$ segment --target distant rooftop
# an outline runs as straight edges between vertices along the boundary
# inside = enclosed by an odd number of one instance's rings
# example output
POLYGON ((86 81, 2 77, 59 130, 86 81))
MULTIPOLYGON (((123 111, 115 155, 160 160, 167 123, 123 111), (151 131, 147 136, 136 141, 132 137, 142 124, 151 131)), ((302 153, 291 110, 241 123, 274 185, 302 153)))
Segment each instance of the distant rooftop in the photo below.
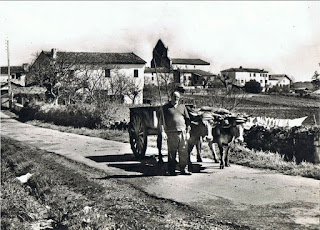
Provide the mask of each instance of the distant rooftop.
MULTIPOLYGON (((170 71, 169 69, 165 67, 161 67, 155 68, 146 67, 144 71, 144 73, 169 73, 170 71)), ((173 72, 172 70, 171 72, 173 72)))
POLYGON ((180 72, 185 73, 191 73, 201 76, 215 76, 215 75, 209 72, 198 69, 184 69, 180 70, 180 72))
MULTIPOLYGON (((76 63, 82 64, 86 63, 87 64, 145 64, 146 62, 138 56, 132 52, 130 53, 111 53, 89 52, 63 52, 57 51, 56 56, 57 54, 57 61, 58 60, 71 63, 77 62, 76 63)), ((43 53, 47 55, 49 57, 51 57, 52 53, 52 51, 43 51, 43 53)))
POLYGON ((220 71, 223 72, 246 72, 261 73, 267 73, 269 72, 263 69, 251 68, 244 68, 240 66, 239 68, 231 68, 224 70, 220 71))
MULTIPOLYGON (((24 66, 10 66, 10 72, 11 74, 16 73, 25 73, 25 71, 23 67, 24 66)), ((8 68, 6 65, 5 67, 1 67, 1 72, 2 76, 4 74, 8 74, 8 68)))
POLYGON ((172 62, 172 64, 180 64, 195 65, 209 65, 211 64, 207 62, 200 59, 191 59, 175 58, 171 58, 172 62))
POLYGON ((272 74, 274 75, 269 75, 269 80, 279 80, 283 78, 286 78, 290 80, 291 82, 291 80, 287 75, 283 74, 272 74))

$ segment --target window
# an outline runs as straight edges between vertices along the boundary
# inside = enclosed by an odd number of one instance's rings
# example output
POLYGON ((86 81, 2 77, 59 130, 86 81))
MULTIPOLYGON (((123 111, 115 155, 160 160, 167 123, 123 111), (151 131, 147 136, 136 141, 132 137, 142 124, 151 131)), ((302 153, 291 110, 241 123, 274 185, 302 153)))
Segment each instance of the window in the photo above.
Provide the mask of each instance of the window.
POLYGON ((74 70, 70 70, 69 72, 69 76, 72 77, 76 76, 75 75, 75 71, 74 70))
POLYGON ((17 73, 16 76, 17 79, 20 80, 21 80, 21 73, 17 73))
POLYGON ((265 84, 267 84, 267 82, 269 81, 265 80, 265 84))
POLYGON ((189 80, 191 80, 191 76, 189 76, 189 80))
POLYGON ((263 83, 262 79, 261 81, 260 79, 260 83, 263 83))
POLYGON ((254 72, 253 76, 255 77, 256 75, 254 72))
POLYGON ((134 71, 134 77, 138 77, 138 70, 136 68, 134 71))
POLYGON ((105 69, 105 77, 111 77, 111 73, 110 69, 105 69))
POLYGON ((184 81, 186 81, 186 76, 184 76, 184 81))
POLYGON ((154 77, 152 75, 152 81, 154 81, 154 77))

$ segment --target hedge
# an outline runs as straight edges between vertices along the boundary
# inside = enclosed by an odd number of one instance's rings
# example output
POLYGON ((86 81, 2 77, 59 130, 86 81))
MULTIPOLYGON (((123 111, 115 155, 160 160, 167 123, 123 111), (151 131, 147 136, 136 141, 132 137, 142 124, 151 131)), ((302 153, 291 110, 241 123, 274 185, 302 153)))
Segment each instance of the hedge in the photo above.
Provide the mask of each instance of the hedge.
POLYGON ((279 128, 267 129, 261 126, 254 126, 249 130, 245 131, 244 139, 246 143, 248 148, 258 150, 274 152, 278 152, 279 154, 283 155, 285 160, 290 161, 295 160, 298 164, 304 161, 315 163, 319 163, 319 153, 316 146, 319 140, 319 135, 320 127, 305 128, 307 127, 296 127, 289 129, 283 128, 279 128))

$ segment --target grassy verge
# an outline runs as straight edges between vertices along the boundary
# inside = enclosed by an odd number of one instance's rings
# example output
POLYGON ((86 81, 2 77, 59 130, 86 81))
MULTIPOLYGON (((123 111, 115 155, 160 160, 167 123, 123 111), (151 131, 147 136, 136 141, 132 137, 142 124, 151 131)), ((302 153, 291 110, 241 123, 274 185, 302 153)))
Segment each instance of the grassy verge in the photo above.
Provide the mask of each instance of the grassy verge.
POLYGON ((304 162, 297 164, 293 161, 288 162, 284 160, 284 157, 277 153, 258 151, 254 151, 249 149, 242 146, 236 145, 230 152, 230 161, 240 165, 242 165, 254 168, 260 168, 274 170, 281 173, 288 175, 307 177, 316 179, 320 180, 320 165, 304 162))
POLYGON ((115 179, 109 178, 103 172, 69 160, 63 157, 40 150, 9 138, 1 137, 1 206, 1 229, 8 229, 232 229, 232 227, 223 225, 201 213, 186 206, 163 199, 151 197, 130 185, 115 179), (31 173, 31 178, 24 184, 20 183, 15 177, 31 173))
POLYGON ((129 143, 129 135, 127 131, 114 130, 108 129, 99 129, 79 128, 75 128, 71 126, 63 126, 55 125, 51 123, 47 123, 42 121, 36 120, 32 120, 25 123, 44 128, 47 128, 57 130, 63 132, 67 132, 82 135, 94 137, 97 137, 108 140, 112 140, 127 143, 129 143))

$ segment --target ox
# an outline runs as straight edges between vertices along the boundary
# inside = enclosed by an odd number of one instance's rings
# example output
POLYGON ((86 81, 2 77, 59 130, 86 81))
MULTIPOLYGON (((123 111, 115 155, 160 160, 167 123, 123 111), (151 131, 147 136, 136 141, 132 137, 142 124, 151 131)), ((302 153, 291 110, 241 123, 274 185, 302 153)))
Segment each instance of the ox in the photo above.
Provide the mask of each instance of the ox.
MULTIPOLYGON (((230 143, 234 143, 236 138, 243 142, 243 127, 240 125, 245 122, 246 119, 231 115, 229 111, 225 110, 221 110, 217 113, 215 112, 205 111, 199 115, 189 112, 193 118, 191 124, 191 129, 190 138, 188 142, 188 146, 189 156, 194 146, 196 146, 197 154, 197 161, 202 163, 201 154, 202 140, 207 141, 215 162, 218 163, 218 158, 213 144, 216 143, 218 146, 220 154, 220 169, 230 166, 229 163, 228 154, 230 147, 230 143)), ((188 166, 192 167, 191 161, 188 166)))

